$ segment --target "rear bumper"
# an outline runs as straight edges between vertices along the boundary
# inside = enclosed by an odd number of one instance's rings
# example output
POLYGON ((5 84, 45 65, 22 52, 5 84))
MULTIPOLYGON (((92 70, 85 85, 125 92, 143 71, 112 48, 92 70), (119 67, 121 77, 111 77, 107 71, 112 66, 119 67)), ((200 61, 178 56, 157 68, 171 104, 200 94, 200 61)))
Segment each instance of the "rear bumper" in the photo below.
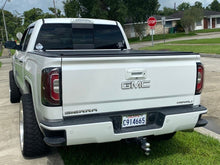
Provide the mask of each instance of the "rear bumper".
POLYGON ((98 143, 114 141, 118 141, 124 139, 145 136, 166 134, 174 132, 181 130, 191 129, 195 127, 204 126, 208 122, 201 118, 202 114, 207 113, 207 109, 202 106, 196 106, 188 105, 190 106, 173 107, 137 110, 133 110, 124 112, 109 113, 103 114, 90 115, 67 118, 60 122, 41 122, 40 126, 45 136, 44 140, 47 144, 51 146, 70 145, 92 143, 98 143), (147 113, 147 125, 131 128, 121 128, 121 117, 125 115, 144 114, 142 113, 147 113))

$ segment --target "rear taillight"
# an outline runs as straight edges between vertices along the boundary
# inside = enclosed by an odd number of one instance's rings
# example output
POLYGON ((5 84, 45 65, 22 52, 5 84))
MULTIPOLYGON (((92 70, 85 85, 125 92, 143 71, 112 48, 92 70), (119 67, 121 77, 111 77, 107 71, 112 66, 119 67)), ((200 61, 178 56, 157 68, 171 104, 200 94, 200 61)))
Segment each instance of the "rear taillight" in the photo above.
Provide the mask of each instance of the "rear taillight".
POLYGON ((196 92, 195 93, 196 95, 201 94, 203 86, 204 76, 204 68, 202 64, 201 63, 197 63, 197 73, 196 88, 196 92))
POLYGON ((41 96, 42 104, 48 106, 60 106, 62 103, 61 96, 62 92, 61 87, 61 69, 59 68, 47 68, 42 70, 41 88, 41 96))

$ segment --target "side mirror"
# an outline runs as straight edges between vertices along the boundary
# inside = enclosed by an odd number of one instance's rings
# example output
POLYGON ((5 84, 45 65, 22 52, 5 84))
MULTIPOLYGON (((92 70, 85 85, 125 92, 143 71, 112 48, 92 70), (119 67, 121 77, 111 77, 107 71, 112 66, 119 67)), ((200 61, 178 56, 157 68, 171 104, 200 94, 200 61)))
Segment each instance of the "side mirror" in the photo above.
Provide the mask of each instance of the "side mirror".
POLYGON ((16 35, 16 36, 19 40, 20 41, 21 41, 23 34, 20 32, 19 31, 16 35))
POLYGON ((4 45, 6 47, 4 48, 13 49, 20 50, 20 45, 17 45, 15 41, 6 41, 4 45))

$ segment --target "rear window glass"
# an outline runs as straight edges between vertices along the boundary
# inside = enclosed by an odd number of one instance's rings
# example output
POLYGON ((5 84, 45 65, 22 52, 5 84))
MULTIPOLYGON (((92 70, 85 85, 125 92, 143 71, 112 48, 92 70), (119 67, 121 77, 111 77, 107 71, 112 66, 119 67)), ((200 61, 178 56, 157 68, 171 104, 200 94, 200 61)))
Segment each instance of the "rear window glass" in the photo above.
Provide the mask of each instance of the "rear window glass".
POLYGON ((42 48, 46 50, 69 49, 117 49, 126 48, 125 42, 120 30, 118 26, 114 25, 79 25, 75 26, 71 24, 44 24, 41 28, 37 39, 35 47, 42 48))

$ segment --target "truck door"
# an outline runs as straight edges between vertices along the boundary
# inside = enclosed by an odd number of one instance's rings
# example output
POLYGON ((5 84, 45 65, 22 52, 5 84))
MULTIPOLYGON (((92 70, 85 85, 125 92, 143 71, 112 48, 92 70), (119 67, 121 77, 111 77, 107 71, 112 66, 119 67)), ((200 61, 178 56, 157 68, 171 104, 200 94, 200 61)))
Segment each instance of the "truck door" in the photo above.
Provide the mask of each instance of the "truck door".
POLYGON ((15 57, 15 75, 17 82, 21 88, 23 88, 24 82, 24 60, 27 52, 26 51, 30 38, 31 35, 33 30, 33 27, 29 28, 25 31, 20 44, 21 46, 21 50, 20 50, 16 53, 14 59, 15 57))

